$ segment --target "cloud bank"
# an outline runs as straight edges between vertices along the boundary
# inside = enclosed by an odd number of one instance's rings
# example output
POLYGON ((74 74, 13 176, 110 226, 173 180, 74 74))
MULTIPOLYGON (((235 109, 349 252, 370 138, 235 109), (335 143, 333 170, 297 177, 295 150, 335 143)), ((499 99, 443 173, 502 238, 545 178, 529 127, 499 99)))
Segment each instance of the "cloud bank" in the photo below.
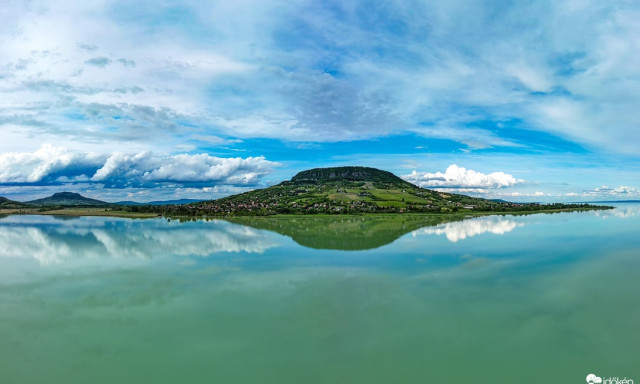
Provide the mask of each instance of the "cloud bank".
POLYGON ((64 147, 56 147, 48 144, 33 152, 12 152, 0 154, 0 184, 11 185, 55 185, 75 183, 101 184, 108 188, 155 187, 164 184, 172 184, 178 186, 212 186, 216 185, 247 186, 257 185, 263 176, 268 175, 279 164, 267 160, 263 157, 231 158, 214 157, 207 154, 190 154, 162 155, 151 152, 130 153, 114 152, 109 154, 83 153, 74 152, 64 147))
MULTIPOLYGON (((628 186, 622 186, 614 187, 603 186, 592 189, 584 191, 580 196, 584 197, 595 198, 618 200, 632 199, 636 199, 640 198, 640 191, 635 188, 628 186)), ((576 193, 575 196, 579 196, 576 193)))
POLYGON ((405 180, 422 187, 457 188, 463 189, 470 188, 503 188, 513 186, 517 184, 524 183, 524 180, 518 179, 511 175, 503 172, 495 172, 486 174, 469 169, 453 164, 448 167, 444 173, 440 172, 433 173, 425 172, 418 172, 414 170, 411 174, 400 176, 405 180))
POLYGON ((240 3, 165 1, 159 4, 144 2, 72 2, 37 1, 4 3, 0 21, 0 126, 18 142, 40 134, 88 143, 145 141, 161 147, 167 138, 198 146, 184 131, 233 138, 274 138, 286 141, 340 141, 383 136, 399 132, 411 132, 434 138, 452 140, 474 149, 535 144, 541 132, 591 148, 634 155, 640 152, 640 141, 637 82, 640 77, 640 4, 628 1, 545 1, 508 3, 492 1, 369 2, 244 1, 240 3))
MULTIPOLYGON (((626 185, 640 190, 637 177, 640 161, 640 94, 637 90, 640 79, 640 3, 628 0, 504 2, 495 0, 394 2, 247 0, 239 2, 205 2, 166 0, 160 2, 35 0, 2 2, 0 24, 0 153, 31 153, 43 143, 83 151, 58 154, 58 160, 24 157, 25 164, 0 170, 5 183, 50 183, 85 179, 91 185, 123 185, 126 172, 140 185, 179 183, 198 184, 193 178, 216 179, 216 172, 185 165, 194 172, 191 180, 179 180, 170 165, 188 163, 188 159, 169 159, 164 169, 152 159, 180 153, 207 153, 224 158, 237 156, 282 160, 293 169, 330 165, 338 156, 374 153, 412 155, 451 154, 457 156, 431 169, 442 169, 450 164, 474 164, 475 169, 501 169, 486 158, 497 153, 510 155, 511 170, 551 189, 554 194, 578 193, 602 185, 626 185), (577 155, 554 163, 551 169, 522 166, 563 154, 577 155), (127 152, 111 161, 102 180, 96 175, 115 149, 127 152), (324 154, 312 157, 298 147, 326 147, 324 154), (402 138, 416 146, 395 145, 402 138), (593 180, 594 164, 602 167, 593 180)), ((240 171, 238 178, 220 176, 225 183, 252 183, 259 175, 240 171)), ((388 169, 399 174, 421 166, 388 169)), ((439 182, 423 180, 429 186, 439 182)))

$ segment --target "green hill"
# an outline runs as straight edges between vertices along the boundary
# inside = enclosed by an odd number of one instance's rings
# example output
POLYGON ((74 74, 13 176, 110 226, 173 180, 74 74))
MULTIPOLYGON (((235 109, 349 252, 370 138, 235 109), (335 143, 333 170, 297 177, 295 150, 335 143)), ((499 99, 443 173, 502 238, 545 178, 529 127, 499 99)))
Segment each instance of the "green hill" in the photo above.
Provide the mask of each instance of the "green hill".
POLYGON ((0 209, 17 209, 28 208, 31 207, 27 204, 9 199, 4 197, 0 197, 0 209))
POLYGON ((238 214, 249 215, 254 214, 263 215, 281 213, 305 214, 310 213, 347 213, 425 211, 449 212, 455 207, 465 204, 478 203, 480 199, 466 198, 462 195, 456 196, 456 201, 450 201, 451 196, 418 187, 401 179, 389 172, 367 167, 337 167, 333 168, 318 168, 300 172, 289 181, 285 181, 277 185, 212 201, 189 205, 188 208, 215 214, 238 214))
POLYGON ((85 207, 108 206, 112 204, 106 202, 85 197, 77 193, 67 192, 59 192, 61 193, 56 193, 51 196, 44 198, 25 202, 26 204, 38 206, 49 206, 72 207, 85 207))
POLYGON ((320 214, 400 213, 411 212, 434 213, 449 213, 459 211, 537 211, 547 209, 563 209, 584 207, 580 205, 571 206, 562 204, 551 206, 536 204, 522 204, 506 202, 499 202, 452 193, 445 193, 419 187, 403 180, 389 172, 372 168, 351 166, 349 167, 318 168, 300 172, 290 180, 273 186, 215 200, 191 204, 154 207, 155 211, 166 215, 211 216, 257 216, 279 214, 320 214))

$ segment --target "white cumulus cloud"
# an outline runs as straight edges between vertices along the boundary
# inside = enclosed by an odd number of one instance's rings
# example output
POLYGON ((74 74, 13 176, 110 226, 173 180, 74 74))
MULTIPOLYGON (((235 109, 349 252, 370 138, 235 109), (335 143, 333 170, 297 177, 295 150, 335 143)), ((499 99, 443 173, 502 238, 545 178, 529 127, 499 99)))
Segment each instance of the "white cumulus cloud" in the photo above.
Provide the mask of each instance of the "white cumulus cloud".
POLYGON ((257 183, 261 177, 269 173, 276 164, 261 157, 235 158, 224 158, 214 157, 207 154, 198 154, 194 155, 184 154, 169 156, 156 156, 148 151, 143 153, 133 154, 114 153, 106 161, 103 167, 99 169, 91 179, 93 181, 119 181, 123 183, 160 182, 194 183, 201 182, 217 182, 221 184, 238 185, 249 185, 257 183))
POLYGON ((0 154, 0 184, 31 184, 50 185, 79 182, 88 183, 101 183, 108 187, 156 186, 168 183, 183 185, 255 185, 264 176, 270 173, 277 164, 262 157, 232 158, 223 158, 202 154, 190 154, 162 155, 151 152, 129 153, 116 152, 109 154, 83 153, 72 151, 64 147, 56 147, 46 144, 34 152, 17 152, 0 154))
POLYGON ((103 156, 90 153, 75 153, 64 147, 55 147, 48 144, 44 144, 39 149, 34 152, 16 152, 0 153, 0 183, 35 183, 45 181, 48 177, 62 172, 66 170, 70 172, 74 169, 95 167, 103 160, 103 156))
POLYGON ((625 198, 636 198, 640 197, 640 192, 635 188, 628 186, 622 186, 614 187, 603 186, 590 190, 584 191, 582 195, 583 197, 604 198, 624 199, 625 198))
POLYGON ((414 170, 411 174, 403 175, 402 178, 407 181, 422 187, 459 188, 504 188, 525 182, 521 179, 517 179, 512 175, 502 172, 495 172, 487 174, 464 168, 455 164, 451 164, 444 172, 428 173, 430 172, 418 172, 414 170))

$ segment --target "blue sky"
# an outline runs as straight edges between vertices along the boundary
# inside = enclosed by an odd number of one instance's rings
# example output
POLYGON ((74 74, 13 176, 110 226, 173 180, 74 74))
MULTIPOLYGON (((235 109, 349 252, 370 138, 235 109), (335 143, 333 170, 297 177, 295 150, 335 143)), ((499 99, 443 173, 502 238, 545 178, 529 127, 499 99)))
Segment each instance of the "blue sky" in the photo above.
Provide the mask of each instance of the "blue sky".
POLYGON ((110 201, 188 198, 214 198, 280 182, 307 168, 359 164, 382 168, 425 187, 516 201, 571 201, 640 199, 640 23, 640 4, 634 1, 378 1, 245 1, 223 2, 179 1, 8 1, 0 9, 0 196, 26 200, 64 190, 110 201))

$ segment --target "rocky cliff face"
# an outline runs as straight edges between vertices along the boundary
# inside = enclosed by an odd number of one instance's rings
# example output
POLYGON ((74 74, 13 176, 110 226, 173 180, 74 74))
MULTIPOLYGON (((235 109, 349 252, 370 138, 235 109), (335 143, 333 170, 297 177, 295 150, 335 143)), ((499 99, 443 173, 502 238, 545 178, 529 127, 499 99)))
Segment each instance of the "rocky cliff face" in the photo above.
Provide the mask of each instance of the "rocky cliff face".
POLYGON ((389 172, 367 167, 355 167, 350 167, 317 168, 301 172, 294 176, 290 181, 297 182, 318 182, 338 180, 361 181, 387 182, 404 184, 408 183, 389 172))

